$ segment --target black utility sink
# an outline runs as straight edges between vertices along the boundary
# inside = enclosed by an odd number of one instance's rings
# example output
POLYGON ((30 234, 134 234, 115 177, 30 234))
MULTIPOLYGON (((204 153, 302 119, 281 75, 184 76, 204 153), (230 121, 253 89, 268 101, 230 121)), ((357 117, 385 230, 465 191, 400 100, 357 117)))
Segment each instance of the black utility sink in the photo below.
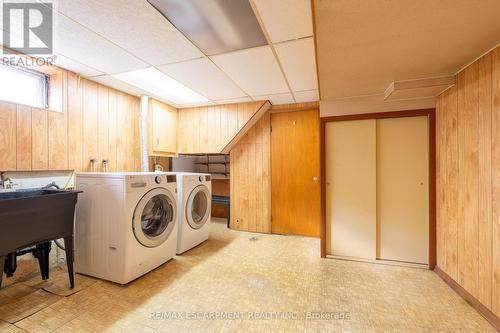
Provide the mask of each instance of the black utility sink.
MULTIPOLYGON (((52 240, 64 238, 67 264, 71 287, 74 287, 73 256, 74 213, 79 191, 74 191, 39 189, 0 193, 0 269, 6 272, 11 277, 16 267, 16 256, 32 251, 38 259, 43 280, 48 278, 50 245, 52 240)), ((0 274, 0 288, 2 280, 2 274, 0 274)))
POLYGON ((9 200, 26 198, 47 195, 53 195, 57 194, 66 193, 69 191, 57 190, 39 189, 35 189, 33 190, 20 190, 8 192, 0 192, 0 201, 3 200, 9 200))

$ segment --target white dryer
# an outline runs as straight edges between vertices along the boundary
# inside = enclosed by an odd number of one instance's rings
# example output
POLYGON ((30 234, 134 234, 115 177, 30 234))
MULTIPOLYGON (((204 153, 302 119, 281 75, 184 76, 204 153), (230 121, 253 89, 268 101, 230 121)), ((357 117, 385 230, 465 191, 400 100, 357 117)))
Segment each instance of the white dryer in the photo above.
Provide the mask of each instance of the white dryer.
POLYGON ((136 173, 77 173, 75 183, 77 189, 82 191, 76 209, 75 244, 75 268, 76 272, 123 284, 127 283, 147 273, 175 256, 177 243, 177 185, 175 176, 156 173, 138 172, 136 173))
POLYGON ((178 199, 179 204, 178 213, 177 254, 180 254, 198 245, 207 240, 209 236, 211 213, 211 178, 210 174, 173 172, 167 174, 177 176, 178 199))

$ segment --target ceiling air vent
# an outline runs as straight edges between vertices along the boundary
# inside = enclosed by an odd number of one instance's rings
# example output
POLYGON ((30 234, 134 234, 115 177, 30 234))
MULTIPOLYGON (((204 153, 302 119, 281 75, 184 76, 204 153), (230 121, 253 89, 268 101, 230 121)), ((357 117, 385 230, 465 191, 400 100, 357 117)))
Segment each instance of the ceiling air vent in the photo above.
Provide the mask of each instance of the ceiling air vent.
POLYGON ((243 49, 266 45, 267 41, 250 4, 248 0, 148 0, 163 16, 191 41, 207 56, 243 49))
POLYGON ((419 79, 415 80, 395 81, 391 83, 384 93, 384 100, 403 100, 436 96, 451 86, 455 84, 455 76, 450 76, 419 79))

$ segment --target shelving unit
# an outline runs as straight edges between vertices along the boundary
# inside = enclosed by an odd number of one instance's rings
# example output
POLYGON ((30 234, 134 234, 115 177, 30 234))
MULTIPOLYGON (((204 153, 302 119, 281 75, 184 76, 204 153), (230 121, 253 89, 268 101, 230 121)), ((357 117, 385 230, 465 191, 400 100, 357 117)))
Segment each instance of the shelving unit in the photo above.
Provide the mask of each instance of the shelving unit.
POLYGON ((206 167, 207 168, 206 173, 208 173, 214 175, 221 175, 227 178, 230 174, 230 170, 229 166, 230 164, 228 155, 211 155, 207 154, 205 155, 197 155, 200 156, 204 156, 206 159, 206 161, 198 161, 193 164, 198 165, 202 165, 206 167), (218 170, 213 168, 211 170, 211 166, 215 166, 216 165, 220 165, 224 166, 223 172, 222 170, 218 170), (210 158, 220 157, 221 156, 225 157, 223 161, 217 160, 213 160, 213 158, 211 162, 210 158))

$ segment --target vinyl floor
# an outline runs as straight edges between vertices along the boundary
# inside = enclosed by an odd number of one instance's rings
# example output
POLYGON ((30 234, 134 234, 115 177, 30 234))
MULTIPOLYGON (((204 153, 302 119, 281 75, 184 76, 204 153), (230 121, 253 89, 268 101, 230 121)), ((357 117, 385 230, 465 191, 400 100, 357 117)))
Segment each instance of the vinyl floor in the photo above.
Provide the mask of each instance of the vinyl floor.
MULTIPOLYGON (((125 286, 98 280, 91 282, 86 278, 84 288, 68 296, 62 292, 55 301, 45 302, 47 306, 12 324, 0 319, 0 332, 258 332, 496 332, 486 320, 452 290, 433 272, 421 269, 319 258, 319 240, 313 238, 246 233, 226 229, 225 222, 213 219, 210 240, 159 267, 155 270, 125 286)), ((19 301, 28 296, 26 286, 49 293, 62 288, 41 284, 37 280, 17 283, 0 290, 0 300, 16 301, 11 288, 18 288, 20 293, 19 301)), ((66 272, 53 272, 54 279, 66 272)))

